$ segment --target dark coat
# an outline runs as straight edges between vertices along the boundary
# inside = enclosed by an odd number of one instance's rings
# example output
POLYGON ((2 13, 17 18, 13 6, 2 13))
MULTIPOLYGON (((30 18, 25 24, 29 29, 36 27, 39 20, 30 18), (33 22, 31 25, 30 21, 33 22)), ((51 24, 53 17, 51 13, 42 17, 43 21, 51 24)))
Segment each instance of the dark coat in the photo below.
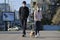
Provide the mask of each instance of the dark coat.
POLYGON ((29 8, 27 7, 20 7, 19 11, 19 15, 20 19, 27 19, 29 15, 29 8))

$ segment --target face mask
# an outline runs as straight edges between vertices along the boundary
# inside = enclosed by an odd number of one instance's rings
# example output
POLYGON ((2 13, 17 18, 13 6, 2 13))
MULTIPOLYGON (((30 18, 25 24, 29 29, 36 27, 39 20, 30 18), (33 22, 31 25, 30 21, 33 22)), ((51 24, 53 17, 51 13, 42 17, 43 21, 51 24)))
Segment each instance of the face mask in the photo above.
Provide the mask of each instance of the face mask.
POLYGON ((22 6, 25 7, 24 3, 22 6))
POLYGON ((43 8, 40 8, 40 12, 42 9, 43 8))
POLYGON ((42 8, 38 8, 38 12, 42 11, 42 8))

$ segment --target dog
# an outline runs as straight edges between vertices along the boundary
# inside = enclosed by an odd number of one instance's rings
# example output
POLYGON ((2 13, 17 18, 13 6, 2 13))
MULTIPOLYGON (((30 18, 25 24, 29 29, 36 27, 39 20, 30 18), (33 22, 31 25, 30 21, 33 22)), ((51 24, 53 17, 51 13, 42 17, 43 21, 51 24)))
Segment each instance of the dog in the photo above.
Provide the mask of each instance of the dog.
POLYGON ((35 36, 35 32, 33 31, 30 32, 30 37, 34 37, 35 36))

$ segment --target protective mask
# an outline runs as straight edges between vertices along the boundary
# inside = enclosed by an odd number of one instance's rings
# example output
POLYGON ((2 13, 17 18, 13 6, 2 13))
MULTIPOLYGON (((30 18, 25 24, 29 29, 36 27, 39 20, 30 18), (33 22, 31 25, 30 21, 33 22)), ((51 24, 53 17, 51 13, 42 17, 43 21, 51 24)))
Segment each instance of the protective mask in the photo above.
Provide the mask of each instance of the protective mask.
POLYGON ((43 8, 40 8, 40 12, 42 9, 43 8))
POLYGON ((22 6, 25 7, 24 3, 22 6))

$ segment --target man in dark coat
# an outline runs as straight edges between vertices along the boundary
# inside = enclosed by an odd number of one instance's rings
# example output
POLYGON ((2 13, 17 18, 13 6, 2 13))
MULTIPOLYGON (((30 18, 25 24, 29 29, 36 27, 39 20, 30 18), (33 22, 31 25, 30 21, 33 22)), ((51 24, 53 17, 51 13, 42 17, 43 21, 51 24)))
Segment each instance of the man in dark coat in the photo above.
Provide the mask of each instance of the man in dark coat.
POLYGON ((21 22, 23 30, 23 34, 22 37, 25 37, 26 35, 26 31, 27 23, 27 19, 29 15, 29 9, 26 5, 26 1, 23 1, 22 5, 23 4, 22 8, 21 6, 19 10, 19 15, 21 22))

